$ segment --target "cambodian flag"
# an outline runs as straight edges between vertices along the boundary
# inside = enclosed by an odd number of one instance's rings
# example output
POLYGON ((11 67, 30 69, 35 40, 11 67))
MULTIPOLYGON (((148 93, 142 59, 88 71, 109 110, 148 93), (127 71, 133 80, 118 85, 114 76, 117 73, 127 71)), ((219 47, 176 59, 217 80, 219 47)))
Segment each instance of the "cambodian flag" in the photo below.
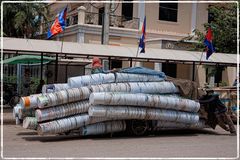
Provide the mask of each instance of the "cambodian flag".
POLYGON ((146 28, 146 16, 145 16, 142 28, 142 36, 141 34, 139 45, 140 53, 145 53, 145 42, 146 28))
POLYGON ((61 11, 56 18, 50 29, 48 30, 47 37, 49 39, 53 36, 59 33, 63 32, 66 26, 66 18, 67 12, 67 8, 68 7, 64 8, 65 9, 61 11))
POLYGON ((214 51, 215 53, 215 49, 212 43, 212 39, 213 35, 212 37, 212 31, 210 27, 209 26, 207 33, 205 37, 204 44, 206 47, 206 57, 207 61, 208 59, 212 54, 214 51))

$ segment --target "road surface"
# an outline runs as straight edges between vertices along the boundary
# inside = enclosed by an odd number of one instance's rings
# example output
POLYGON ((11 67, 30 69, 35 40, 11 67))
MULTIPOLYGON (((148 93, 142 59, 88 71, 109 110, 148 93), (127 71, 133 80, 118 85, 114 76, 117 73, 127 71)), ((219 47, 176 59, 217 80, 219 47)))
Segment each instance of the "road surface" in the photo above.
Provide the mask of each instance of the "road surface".
POLYGON ((153 158, 162 157, 237 157, 237 136, 229 136, 229 134, 217 126, 216 130, 206 129, 202 131, 163 131, 159 134, 142 137, 131 137, 114 135, 111 139, 109 135, 105 136, 80 137, 76 136, 44 136, 44 137, 37 135, 35 131, 24 129, 20 126, 8 124, 4 124, 3 127, 4 136, 3 145, 4 143, 3 152, 4 157, 46 157, 50 158, 57 157, 70 157, 74 158, 87 157, 126 157, 131 158, 138 157, 145 158, 149 157, 153 158))

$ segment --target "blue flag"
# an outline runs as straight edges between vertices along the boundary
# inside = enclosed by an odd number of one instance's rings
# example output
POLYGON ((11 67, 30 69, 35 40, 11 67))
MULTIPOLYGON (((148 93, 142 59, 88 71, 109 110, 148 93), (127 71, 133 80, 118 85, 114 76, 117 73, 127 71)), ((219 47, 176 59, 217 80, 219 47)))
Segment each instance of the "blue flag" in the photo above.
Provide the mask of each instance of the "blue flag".
POLYGON ((65 9, 61 11, 57 17, 49 30, 47 34, 47 38, 49 39, 53 36, 58 34, 59 33, 63 32, 66 26, 66 18, 67 12, 67 8, 68 7, 64 8, 65 9))
POLYGON ((206 57, 207 61, 208 59, 215 51, 215 49, 212 42, 212 36, 213 38, 212 33, 212 31, 210 27, 209 26, 207 33, 205 37, 204 44, 206 48, 206 57))

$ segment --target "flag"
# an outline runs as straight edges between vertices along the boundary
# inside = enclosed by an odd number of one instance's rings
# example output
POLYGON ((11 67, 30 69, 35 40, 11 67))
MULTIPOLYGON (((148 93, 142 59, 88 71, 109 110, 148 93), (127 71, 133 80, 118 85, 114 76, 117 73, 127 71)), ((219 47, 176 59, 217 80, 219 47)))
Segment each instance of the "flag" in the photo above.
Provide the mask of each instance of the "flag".
POLYGON ((145 53, 145 43, 146 29, 146 17, 145 15, 144 21, 142 27, 142 36, 141 34, 139 45, 140 53, 145 53))
POLYGON ((68 7, 64 8, 65 9, 61 11, 56 18, 50 29, 48 30, 47 37, 49 39, 53 36, 59 33, 63 32, 66 26, 66 20, 67 8, 68 7))
POLYGON ((215 53, 215 49, 212 43, 212 39, 213 37, 211 28, 209 26, 207 33, 205 37, 204 44, 206 48, 206 57, 207 61, 208 59, 213 53, 214 51, 215 53))

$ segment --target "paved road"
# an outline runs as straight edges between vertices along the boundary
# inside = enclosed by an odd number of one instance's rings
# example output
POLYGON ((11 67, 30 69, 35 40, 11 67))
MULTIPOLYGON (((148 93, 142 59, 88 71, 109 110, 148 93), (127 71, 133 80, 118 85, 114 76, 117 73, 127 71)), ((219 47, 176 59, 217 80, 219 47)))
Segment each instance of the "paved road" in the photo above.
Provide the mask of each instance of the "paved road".
POLYGON ((3 152, 4 157, 76 157, 74 158, 83 157, 150 157, 154 158, 161 157, 237 157, 237 136, 229 136, 229 133, 218 127, 214 130, 209 129, 189 131, 163 131, 157 134, 143 137, 129 137, 118 135, 114 135, 111 139, 109 135, 103 136, 81 137, 75 136, 38 136, 35 131, 23 129, 21 126, 13 125, 14 123, 12 116, 12 111, 4 108, 3 145, 4 143, 3 152))
POLYGON ((3 126, 4 136, 4 147, 3 153, 4 157, 237 157, 237 136, 229 136, 228 133, 219 128, 214 131, 207 129, 203 131, 165 131, 154 136, 138 137, 130 137, 114 136, 111 138, 108 136, 82 137, 72 136, 46 136, 42 137, 37 135, 34 131, 24 129, 20 126, 6 124, 3 126))

